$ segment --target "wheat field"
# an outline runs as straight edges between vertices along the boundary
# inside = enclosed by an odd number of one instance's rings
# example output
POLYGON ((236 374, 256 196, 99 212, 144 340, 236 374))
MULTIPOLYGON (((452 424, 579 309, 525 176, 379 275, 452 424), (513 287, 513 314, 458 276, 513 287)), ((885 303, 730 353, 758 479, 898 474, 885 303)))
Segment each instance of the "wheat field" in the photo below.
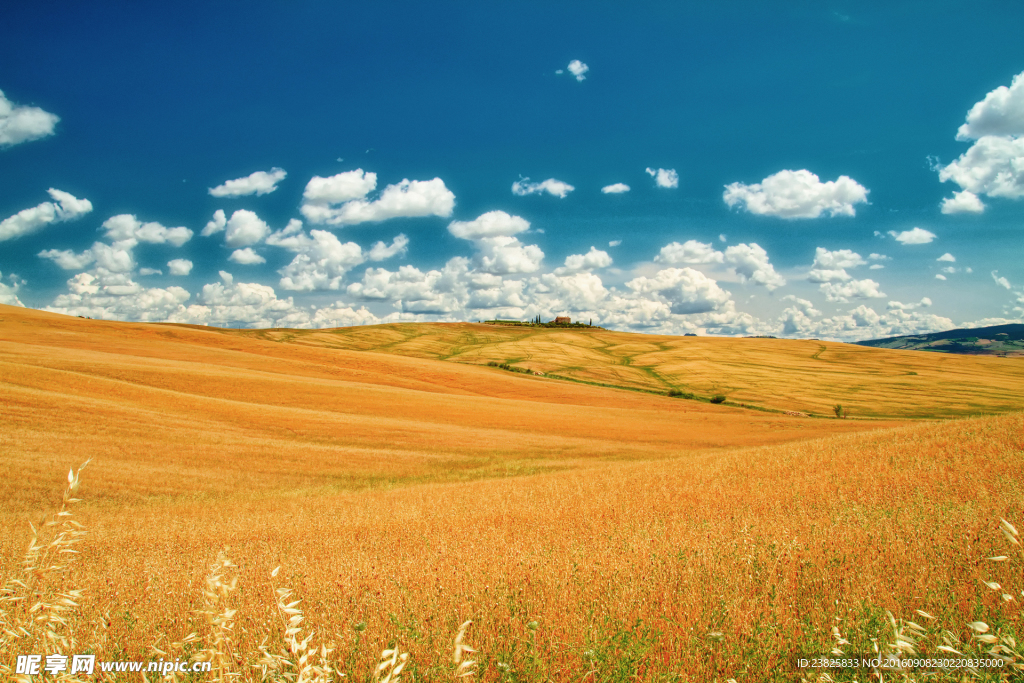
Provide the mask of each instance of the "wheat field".
MULTIPOLYGON (((908 421, 905 416, 953 401, 936 383, 894 420, 809 418, 609 388, 400 353, 273 340, 283 331, 239 332, 82 320, 3 306, 0 310, 0 464, 0 575, 31 585, 31 600, 0 602, 0 620, 30 626, 31 635, 7 640, 0 666, 12 667, 15 654, 33 651, 88 651, 110 659, 206 659, 217 666, 192 680, 450 680, 457 676, 485 681, 708 681, 825 680, 792 664, 796 656, 831 652, 990 652, 1019 665, 1024 569, 1015 527, 1024 508, 1024 416, 1019 412, 946 421, 908 421), (68 470, 92 459, 73 484, 78 499, 53 526, 38 526, 42 514, 59 508, 68 470), (40 532, 37 547, 78 550, 53 565, 37 558, 23 568, 31 521, 40 532)), ((926 379, 931 359, 1000 395, 1005 367, 916 353, 910 361, 926 379)), ((847 672, 834 680, 919 680, 886 672, 882 678, 847 672)), ((920 680, 960 680, 963 671, 920 680)), ((381 334, 373 328, 328 334, 381 334)), ((21 595, 9 581, 0 597, 21 595)))

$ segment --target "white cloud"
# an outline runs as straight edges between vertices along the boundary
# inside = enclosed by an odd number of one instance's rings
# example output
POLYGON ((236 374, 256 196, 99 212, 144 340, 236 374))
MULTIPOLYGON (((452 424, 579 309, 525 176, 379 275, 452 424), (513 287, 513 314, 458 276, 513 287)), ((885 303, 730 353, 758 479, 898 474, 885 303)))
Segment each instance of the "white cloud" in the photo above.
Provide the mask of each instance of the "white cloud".
POLYGON ((368 254, 368 260, 373 261, 380 261, 388 259, 398 255, 404 255, 407 251, 409 240, 404 234, 399 234, 393 240, 391 245, 387 245, 384 241, 377 241, 371 248, 368 254))
POLYGON ((1014 77, 1010 87, 1000 86, 988 93, 983 100, 975 104, 967 114, 966 121, 958 130, 956 139, 962 141, 979 139, 986 136, 1024 136, 1024 71, 1014 77))
POLYGON ((788 336, 811 336, 816 326, 814 319, 819 317, 823 314, 813 306, 812 302, 788 294, 782 301, 792 301, 794 303, 785 309, 780 319, 782 326, 782 334, 788 336))
POLYGON ((567 256, 564 262, 564 269, 558 269, 565 272, 588 271, 607 267, 613 264, 612 259, 606 251, 595 249, 592 245, 587 254, 575 254, 567 256))
MULTIPOLYGON (((20 286, 20 282, 16 277, 11 276, 12 285, 8 285, 0 281, 0 304, 4 304, 13 306, 24 307, 24 305, 17 296, 17 292, 20 286)), ((3 272, 0 272, 1 277, 3 272)))
POLYGON ((814 262, 808 276, 808 281, 816 283, 841 282, 848 282, 852 278, 845 269, 858 267, 867 263, 859 254, 848 249, 830 251, 821 247, 817 247, 814 262))
POLYGON ((536 245, 523 245, 516 237, 500 236, 486 237, 475 240, 478 252, 474 257, 474 264, 477 269, 483 272, 502 275, 517 273, 530 273, 538 271, 545 253, 536 245))
POLYGON ((266 259, 257 253, 250 247, 247 247, 242 249, 237 249, 233 251, 228 260, 238 264, 247 265, 252 265, 266 263, 266 259))
POLYGON ((642 276, 625 283, 635 294, 656 294, 668 303, 672 313, 683 315, 702 313, 718 310, 729 300, 730 294, 719 287, 716 281, 691 268, 669 268, 660 271, 652 278, 642 276))
POLYGON ((475 240, 487 237, 504 236, 511 236, 528 230, 531 224, 521 217, 510 215, 503 211, 495 210, 483 214, 472 221, 454 221, 449 224, 448 231, 457 238, 469 240, 475 240))
POLYGON ((654 259, 655 262, 664 263, 672 265, 685 264, 699 264, 724 263, 724 255, 718 251, 709 243, 702 243, 696 240, 689 240, 684 243, 673 242, 663 247, 654 259))
POLYGON ((244 247, 253 245, 261 241, 271 232, 269 226, 253 212, 245 209, 235 211, 227 222, 226 227, 225 243, 231 247, 244 247))
POLYGON ((589 67, 584 63, 579 60, 572 60, 567 67, 568 71, 574 76, 579 83, 586 79, 585 73, 589 72, 589 67))
POLYGON ((947 252, 941 256, 936 259, 937 261, 944 262, 955 262, 956 258, 951 254, 947 252))
POLYGON ((92 206, 88 199, 79 199, 68 193, 51 187, 48 192, 54 201, 41 203, 35 207, 25 209, 14 215, 0 222, 0 242, 13 239, 39 231, 48 224, 73 220, 92 211, 92 206))
POLYGON ((193 267, 193 262, 186 259, 174 259, 167 263, 170 275, 175 276, 185 276, 189 275, 193 267))
POLYGON ((67 270, 83 270, 96 260, 91 251, 87 250, 81 254, 76 254, 70 250, 63 250, 51 249, 39 252, 38 257, 52 260, 61 268, 67 270))
POLYGON ((296 308, 292 298, 279 299, 272 287, 255 283, 235 283, 231 275, 221 271, 223 282, 205 284, 198 297, 199 305, 190 306, 174 321, 221 325, 235 325, 242 324, 257 328, 264 327, 309 327, 309 312, 296 308))
POLYGON ((307 185, 301 212, 312 224, 353 225, 365 222, 378 222, 398 217, 451 216, 456 198, 440 178, 422 181, 404 179, 400 183, 387 186, 378 199, 371 201, 364 198, 376 185, 376 174, 357 170, 326 178, 314 177, 307 185))
POLYGON ((51 259, 61 268, 69 270, 78 270, 83 269, 94 263, 100 268, 110 273, 129 273, 135 269, 135 263, 132 251, 138 243, 133 237, 128 239, 116 241, 112 245, 99 242, 94 243, 91 247, 80 254, 76 254, 68 250, 45 250, 39 253, 38 257, 51 259))
POLYGON ((520 196, 524 196, 534 194, 547 193, 560 198, 564 198, 575 189, 572 185, 556 179, 550 178, 539 183, 530 183, 528 178, 524 178, 512 184, 512 193, 520 196))
POLYGON ((827 282, 820 285, 820 289, 825 295, 827 300, 831 302, 846 302, 851 299, 885 298, 886 294, 880 291, 878 282, 868 279, 862 280, 851 280, 843 283, 827 282))
POLYGON ((733 267, 743 282, 749 281, 755 284, 765 286, 770 292, 785 285, 787 281, 776 272, 770 262, 765 250, 755 243, 741 244, 729 247, 725 251, 725 262, 733 267))
POLYGON ((106 229, 106 238, 116 242, 131 240, 155 244, 170 244, 178 248, 191 239, 193 233, 190 229, 183 227, 168 228, 156 222, 141 223, 134 215, 122 214, 108 218, 101 226, 106 229))
POLYGON ((915 226, 913 229, 901 232, 889 231, 889 234, 897 241, 904 245, 918 245, 931 243, 936 238, 935 234, 927 230, 915 226))
POLYGON ((662 168, 654 169, 649 167, 645 169, 648 174, 655 178, 655 182, 658 187, 665 188, 674 188, 678 187, 678 175, 675 169, 666 169, 662 168))
POLYGON ((200 236, 207 237, 220 232, 224 230, 227 222, 226 216, 224 211, 219 209, 215 211, 212 219, 208 222, 202 231, 200 236))
POLYGON ((55 124, 60 120, 58 116, 36 107, 20 105, 16 105, 5 97, 0 90, 0 148, 11 146, 45 137, 54 134, 55 124))
POLYGON ((877 263, 876 263, 869 266, 869 270, 875 270, 884 269, 885 267, 884 265, 877 263))
POLYGON ((943 199, 941 205, 941 213, 946 214, 973 213, 982 213, 985 207, 977 195, 971 192, 967 191, 958 192, 954 190, 953 197, 943 199))
POLYGON ((139 268, 138 274, 141 276, 158 275, 162 275, 162 270, 147 267, 139 268))
POLYGON ((216 197, 237 197, 255 194, 261 196, 275 191, 279 182, 285 178, 287 174, 283 169, 275 167, 269 172, 259 171, 251 174, 247 177, 229 180, 219 186, 208 190, 209 194, 216 197))
POLYGON ((622 244, 622 240, 613 240, 608 243, 610 248, 611 247, 616 247, 621 245, 622 244))
POLYGON ((449 260, 443 269, 423 272, 412 266, 402 266, 396 271, 389 271, 383 268, 367 268, 361 281, 348 286, 347 293, 360 299, 390 301, 401 311, 426 314, 447 314, 462 311, 469 300, 468 260, 459 256, 449 260))
POLYGON ((1024 137, 1016 138, 992 136, 985 136, 976 141, 969 150, 947 166, 939 170, 940 181, 952 180, 962 188, 976 195, 1014 199, 1024 196, 1024 137))
POLYGON ((835 181, 821 182, 818 176, 807 170, 784 170, 765 178, 762 182, 749 185, 737 182, 727 185, 722 198, 729 207, 739 206, 754 214, 775 216, 787 219, 806 218, 816 218, 826 211, 831 216, 855 216, 854 204, 867 202, 868 190, 847 176, 841 176, 835 181))
POLYGON ((935 279, 943 280, 944 281, 948 279, 944 276, 945 275, 940 274, 936 274, 935 277, 935 279))
POLYGON ((98 267, 93 271, 79 274, 68 280, 68 292, 60 295, 45 310, 70 315, 78 315, 107 320, 168 321, 176 314, 185 314, 183 303, 191 297, 185 289, 175 286, 164 288, 146 288, 133 281, 127 272, 112 272, 103 267, 98 267))
POLYGON ((339 290, 342 278, 352 268, 364 262, 366 258, 360 246, 353 242, 342 243, 334 234, 323 230, 311 230, 309 234, 301 233, 287 235, 277 240, 268 239, 267 243, 273 246, 282 246, 297 254, 290 263, 279 271, 282 276, 280 283, 284 289, 301 291, 324 290, 339 290))
POLYGON ((991 273, 991 278, 992 276, 994 282, 999 286, 1009 290, 1011 289, 1011 285, 1007 278, 1002 276, 998 276, 998 271, 994 269, 991 273))
POLYGON ((376 188, 377 180, 377 174, 358 169, 341 173, 328 177, 315 176, 308 182, 303 195, 304 205, 327 207, 332 204, 339 204, 356 199, 361 199, 376 188))
POLYGON ((601 190, 602 193, 607 194, 616 194, 629 192, 631 188, 627 185, 623 183, 616 183, 603 187, 601 190))

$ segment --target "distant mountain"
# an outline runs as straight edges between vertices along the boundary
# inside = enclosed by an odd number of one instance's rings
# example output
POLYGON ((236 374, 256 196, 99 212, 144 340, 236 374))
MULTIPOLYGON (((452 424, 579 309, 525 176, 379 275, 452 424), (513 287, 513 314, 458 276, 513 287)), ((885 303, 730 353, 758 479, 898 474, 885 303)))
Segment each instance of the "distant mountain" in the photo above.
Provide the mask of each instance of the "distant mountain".
POLYGON ((917 350, 961 354, 1008 356, 1024 356, 1024 324, 1009 324, 971 329, 958 329, 930 334, 902 336, 856 342, 860 345, 892 349, 917 350))

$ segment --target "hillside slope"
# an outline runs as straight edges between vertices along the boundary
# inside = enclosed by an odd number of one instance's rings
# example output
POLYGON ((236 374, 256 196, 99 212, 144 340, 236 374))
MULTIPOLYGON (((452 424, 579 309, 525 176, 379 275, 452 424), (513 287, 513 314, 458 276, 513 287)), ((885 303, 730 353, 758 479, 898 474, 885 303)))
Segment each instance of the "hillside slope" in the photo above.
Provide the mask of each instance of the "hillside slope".
POLYGON ((857 342, 856 344, 878 348, 931 351, 960 354, 1002 356, 1003 357, 1024 356, 1024 324, 1010 324, 969 329, 958 329, 922 335, 909 335, 857 342))
POLYGON ((1024 364, 1015 359, 911 353, 832 342, 759 338, 751 339, 649 335, 592 329, 569 330, 460 323, 416 323, 319 330, 217 330, 227 337, 265 340, 312 347, 366 351, 476 365, 499 362, 565 379, 665 393, 671 388, 705 397, 723 393, 731 404, 832 416, 835 403, 845 406, 852 417, 892 417, 915 418, 967 416, 1024 409, 1020 386, 1024 386, 1024 364))

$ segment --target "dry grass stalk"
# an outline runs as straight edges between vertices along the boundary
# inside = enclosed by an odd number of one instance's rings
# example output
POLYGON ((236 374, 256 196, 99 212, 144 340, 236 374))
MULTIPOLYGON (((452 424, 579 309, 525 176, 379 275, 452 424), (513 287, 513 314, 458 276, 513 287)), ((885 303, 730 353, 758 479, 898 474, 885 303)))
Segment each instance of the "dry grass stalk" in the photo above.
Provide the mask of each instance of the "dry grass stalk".
MULTIPOLYGON (((310 632, 305 638, 301 638, 302 629, 301 625, 305 618, 299 607, 301 600, 289 601, 294 592, 290 588, 274 588, 277 610, 284 628, 283 637, 286 647, 279 653, 270 652, 264 641, 259 648, 262 657, 254 667, 262 673, 262 680, 277 678, 298 683, 329 683, 335 679, 330 675, 334 672, 329 657, 334 647, 323 644, 318 648, 310 645, 316 632, 310 632)), ((271 571, 271 580, 277 576, 281 568, 280 566, 271 571)))
POLYGON ((400 675, 407 663, 409 658, 409 654, 401 652, 397 642, 394 648, 384 650, 381 655, 380 662, 376 667, 374 679, 376 683, 399 683, 400 679, 400 675))
MULTIPOLYGON (((56 512, 42 522, 39 528, 32 524, 32 537, 23 559, 20 576, 10 576, 0 591, 0 651, 6 659, 0 661, 0 672, 17 681, 29 679, 14 672, 6 658, 28 653, 65 654, 75 647, 75 640, 67 635, 68 618, 78 605, 83 591, 72 589, 61 592, 60 578, 79 552, 74 548, 83 540, 86 532, 80 523, 73 519, 72 506, 80 500, 74 497, 79 487, 81 471, 89 464, 87 460, 77 471, 69 470, 67 479, 68 483, 56 512)), ((72 681, 77 679, 65 673, 55 675, 53 680, 72 681)))
POLYGON ((212 665, 210 680, 220 683, 230 683, 239 679, 241 675, 237 670, 238 663, 233 642, 236 610, 229 605, 231 594, 237 589, 237 567, 229 560, 226 549, 219 553, 215 562, 210 566, 203 591, 205 607, 200 613, 206 616, 210 629, 210 639, 209 646, 198 653, 192 660, 197 661, 209 661, 212 665))
POLYGON ((455 677, 460 678, 470 677, 475 675, 477 665, 475 661, 463 658, 465 653, 473 653, 477 651, 465 642, 466 631, 472 623, 472 620, 467 620, 461 625, 454 641, 455 645, 453 659, 453 661, 456 666, 455 677))

